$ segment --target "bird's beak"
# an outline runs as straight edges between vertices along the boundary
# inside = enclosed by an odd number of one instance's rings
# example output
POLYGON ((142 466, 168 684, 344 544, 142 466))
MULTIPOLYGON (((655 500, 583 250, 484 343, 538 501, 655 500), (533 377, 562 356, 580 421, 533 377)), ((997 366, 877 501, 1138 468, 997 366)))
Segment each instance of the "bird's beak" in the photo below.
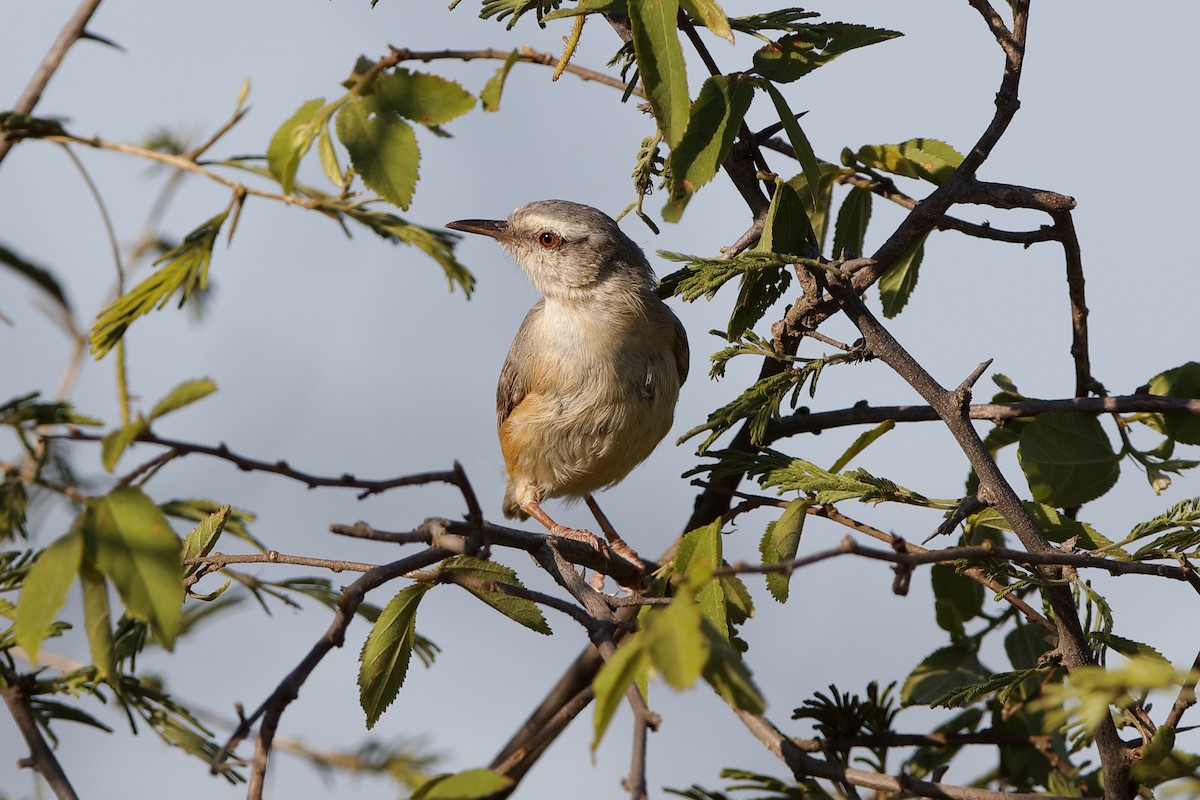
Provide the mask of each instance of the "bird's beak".
POLYGON ((446 227, 455 230, 484 235, 499 240, 511 239, 512 235, 508 222, 503 220, 487 220, 470 219, 449 222, 446 227))

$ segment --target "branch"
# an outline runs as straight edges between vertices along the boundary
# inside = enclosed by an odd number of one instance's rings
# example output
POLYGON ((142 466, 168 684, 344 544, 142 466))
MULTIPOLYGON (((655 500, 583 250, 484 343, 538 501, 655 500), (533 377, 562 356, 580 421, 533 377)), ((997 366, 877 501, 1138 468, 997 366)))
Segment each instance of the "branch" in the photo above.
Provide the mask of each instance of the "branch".
POLYGON ((783 735, 766 717, 735 709, 736 713, 753 735, 788 766, 797 782, 815 777, 872 789, 877 792, 903 796, 912 795, 953 800, 1066 800, 1066 798, 1051 795, 993 791, 974 787, 957 786, 914 779, 903 775, 895 777, 830 763, 807 755, 800 746, 783 735))
POLYGON ((43 777, 59 800, 76 800, 77 796, 60 764, 38 728, 37 722, 29 705, 30 695, 24 680, 19 678, 17 682, 0 688, 0 694, 3 698, 11 716, 30 750, 29 758, 18 760, 18 766, 33 769, 43 777))
MULTIPOLYGON (((970 419, 999 422, 1048 413, 1071 412, 1090 414, 1133 413, 1154 413, 1200 415, 1200 399, 1194 399, 1138 394, 1134 395, 1087 398, 1082 397, 1051 400, 1030 400, 1012 403, 989 403, 968 405, 967 412, 970 419)), ((938 421, 939 416, 932 406, 872 406, 862 403, 849 408, 825 412, 811 413, 804 411, 787 416, 769 425, 764 440, 765 444, 800 433, 814 433, 829 429, 853 425, 874 424, 885 421, 906 422, 938 421)))
MULTIPOLYGON (((82 0, 80 5, 64 26, 39 65, 29 83, 11 110, 17 114, 28 116, 33 112, 51 78, 58 69, 70 48, 84 35, 87 24, 102 0, 82 0)), ((7 136, 0 136, 0 163, 17 140, 7 136)))

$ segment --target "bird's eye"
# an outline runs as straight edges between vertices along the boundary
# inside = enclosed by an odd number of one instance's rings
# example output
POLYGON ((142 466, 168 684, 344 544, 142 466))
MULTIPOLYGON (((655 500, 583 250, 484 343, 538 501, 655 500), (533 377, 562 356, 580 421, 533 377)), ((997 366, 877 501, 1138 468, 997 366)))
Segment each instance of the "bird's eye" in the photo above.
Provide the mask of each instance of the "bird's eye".
POLYGON ((550 249, 557 247, 561 244, 562 238, 558 233, 548 230, 540 233, 538 237, 539 244, 545 248, 550 249))

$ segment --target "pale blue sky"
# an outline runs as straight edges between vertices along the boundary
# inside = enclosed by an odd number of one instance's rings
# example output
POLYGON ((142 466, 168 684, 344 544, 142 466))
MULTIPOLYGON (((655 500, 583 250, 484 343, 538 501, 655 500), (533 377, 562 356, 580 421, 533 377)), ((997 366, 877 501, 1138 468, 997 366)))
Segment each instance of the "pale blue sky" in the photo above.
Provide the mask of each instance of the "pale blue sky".
MULTIPOLYGON (((182 380, 208 375, 221 392, 155 428, 321 473, 385 477, 464 464, 490 516, 498 519, 502 476, 494 429, 494 382, 512 334, 536 294, 492 242, 468 238, 458 252, 480 281, 473 301, 448 292, 439 269, 414 250, 393 247, 364 232, 348 240, 335 225, 313 215, 251 199, 231 248, 219 245, 211 266, 217 297, 205 325, 169 309, 136 322, 128 337, 133 388, 149 404, 182 380)), ((1087 273, 1095 375, 1114 393, 1129 393, 1155 373, 1196 357, 1194 215, 1197 68, 1191 40, 1200 7, 1184 2, 1157 4, 1153 35, 1134 40, 1125 27, 1126 3, 1034 3, 1021 113, 980 176, 1072 194, 1087 273)), ((435 4, 314 1, 276 5, 221 2, 103 5, 90 28, 126 48, 125 53, 85 42, 71 52, 36 112, 65 116, 73 132, 137 141, 161 123, 205 135, 228 118, 243 77, 252 79, 251 113, 213 154, 262 153, 274 128, 307 98, 335 95, 358 54, 379 57, 389 44, 420 49, 530 46, 556 52, 567 29, 481 23, 470 0, 452 13, 435 4)), ((498 115, 477 111, 449 125, 453 140, 422 134, 422 177, 408 218, 430 226, 465 217, 499 217, 528 200, 561 196, 616 213, 632 198, 633 155, 653 124, 610 89, 565 77, 552 87, 545 67, 516 66, 498 115)), ((906 37, 850 54, 786 89, 820 157, 834 159, 841 148, 926 136, 968 148, 989 120, 1003 58, 976 14, 963 0, 812 3, 824 17, 902 30, 906 37)), ((1026 250, 943 233, 930 240, 917 294, 891 329, 943 383, 954 385, 986 358, 1034 397, 1070 395, 1069 324, 1061 251, 1049 243, 1026 250)), ((792 707, 831 682, 861 693, 868 679, 899 680, 945 637, 935 626, 923 572, 907 598, 893 597, 885 565, 841 560, 798 573, 789 605, 780 608, 751 580, 759 615, 745 627, 753 666, 778 724, 787 725, 792 707)), ((450 587, 425 600, 417 626, 444 649, 432 671, 413 665, 408 684, 373 735, 426 736, 451 770, 484 765, 585 642, 573 622, 550 612, 556 636, 547 640, 508 622, 450 587)), ((392 548, 331 537, 326 525, 362 519, 393 530, 462 511, 455 493, 436 488, 396 491, 358 503, 351 492, 319 491, 197 457, 174 463, 149 486, 155 498, 204 495, 256 511, 255 532, 279 551, 380 562, 396 557, 392 548)), ((27 141, 0 165, 0 241, 57 271, 84 320, 104 304, 114 274, 96 207, 58 147, 27 141)), ((302 613, 249 611, 184 644, 173 658, 149 657, 181 697, 227 715, 238 700, 253 708, 326 628, 329 613, 310 604, 302 613)), ((716 771, 730 765, 783 775, 784 771, 705 690, 675 695, 659 686, 650 704, 665 720, 650 742, 650 786, 720 785, 716 771)), ((135 742, 63 724, 60 757, 88 798, 144 797, 242 797, 145 733, 135 742)), ((688 515, 694 490, 676 477, 695 463, 692 446, 673 447, 673 435, 628 481, 600 498, 626 539, 649 556, 668 545, 688 515)), ((622 710, 592 764, 590 710, 569 729, 526 782, 524 797, 613 798, 628 764, 629 721, 622 710)), ((367 626, 355 623, 346 647, 323 662, 284 717, 281 733, 317 746, 350 746, 365 737, 355 687, 357 651, 367 626)), ((69 346, 29 304, 30 288, 0 271, 0 311, 15 324, 0 327, 0 400, 36 389, 53 392, 69 346)), ((932 497, 958 496, 966 466, 943 430, 933 424, 902 427, 858 463, 932 497)), ((748 220, 736 193, 720 178, 657 237, 632 218, 623 227, 646 248, 711 254, 738 237, 748 220)), ((735 365, 724 383, 707 381, 707 357, 720 343, 705 333, 726 320, 729 297, 711 304, 674 305, 690 331, 694 362, 677 414, 677 434, 732 397, 755 364, 735 365)), ((1132 577, 1097 582, 1117 600, 1117 633, 1146 639, 1176 661, 1191 661, 1197 642, 1179 641, 1160 609, 1193 600, 1184 589, 1132 577)), ((0 31, 0 106, 11 106, 74 4, 43 2, 25 5, 0 31)), ((125 241, 135 238, 159 184, 142 163, 121 155, 81 151, 125 241)), ((1195 478, 1181 479, 1159 499, 1127 464, 1122 485, 1083 514, 1111 537, 1198 491, 1195 478)), ((915 394, 879 364, 825 373, 813 408, 917 402, 915 394)), ((226 190, 189 178, 167 218, 164 232, 179 237, 227 204, 226 190)), ((82 410, 113 422, 117 418, 110 361, 86 366, 74 398, 82 410)), ((280 755, 270 779, 274 797, 321 797, 331 790, 306 768, 280 755)), ((910 510, 848 506, 847 512, 910 538, 923 538, 938 521, 910 510)), ((30 775, 14 769, 20 739, 6 716, 0 725, 0 794, 34 797, 30 775)), ((859 430, 842 430, 788 444, 811 461, 829 465, 859 430)), ((589 23, 577 63, 601 69, 616 43, 601 24, 589 23)), ((756 558, 762 519, 746 517, 725 541, 730 560, 756 558)), ((436 62, 428 67, 479 91, 496 64, 436 62)), ((1048 222, 1038 215, 959 208, 961 217, 1021 229, 1048 222)), ((333 783, 341 796, 391 798, 387 782, 368 780, 333 783)), ((738 46, 710 45, 724 70, 745 66, 753 41, 740 36, 738 46)), ((895 226, 901 213, 877 202, 867 250, 895 226)), ((812 522, 802 547, 816 549, 842 538, 842 530, 812 522)), ((749 118, 756 129, 771 122, 771 104, 757 100, 749 118)), ((523 556, 503 555, 533 585, 543 585, 523 556)), ((567 524, 586 525, 586 509, 554 507, 567 524)), ((79 446, 75 464, 98 473, 94 448, 79 446)), ((60 652, 82 658, 83 642, 67 637, 60 652)), ((852 340, 849 324, 834 319, 827 333, 852 340)), ((915 730, 928 718, 909 710, 900 725, 915 730)), ((154 454, 142 447, 126 457, 126 468, 154 454)), ((301 178, 321 181, 316 163, 307 163, 301 178)), ((771 162, 781 173, 798 171, 781 156, 771 162)), ((985 653, 984 662, 1002 669, 1002 655, 985 653)), ((730 1, 731 14, 760 9, 730 1)), ((1010 457, 1002 464, 1024 489, 1010 457)), ((673 267, 652 255, 660 275, 673 267)))

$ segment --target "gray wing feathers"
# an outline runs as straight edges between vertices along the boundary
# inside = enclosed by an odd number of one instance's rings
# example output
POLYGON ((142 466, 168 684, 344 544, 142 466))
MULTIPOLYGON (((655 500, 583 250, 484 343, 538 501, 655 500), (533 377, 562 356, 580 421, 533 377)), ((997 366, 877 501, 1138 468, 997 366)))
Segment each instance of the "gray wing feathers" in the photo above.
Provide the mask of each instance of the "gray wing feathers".
POLYGON ((528 350, 526 343, 533 320, 542 313, 544 301, 540 301, 529 310, 515 337, 501 371, 497 387, 497 425, 502 424, 527 394, 527 377, 522 371, 514 354, 528 350))

